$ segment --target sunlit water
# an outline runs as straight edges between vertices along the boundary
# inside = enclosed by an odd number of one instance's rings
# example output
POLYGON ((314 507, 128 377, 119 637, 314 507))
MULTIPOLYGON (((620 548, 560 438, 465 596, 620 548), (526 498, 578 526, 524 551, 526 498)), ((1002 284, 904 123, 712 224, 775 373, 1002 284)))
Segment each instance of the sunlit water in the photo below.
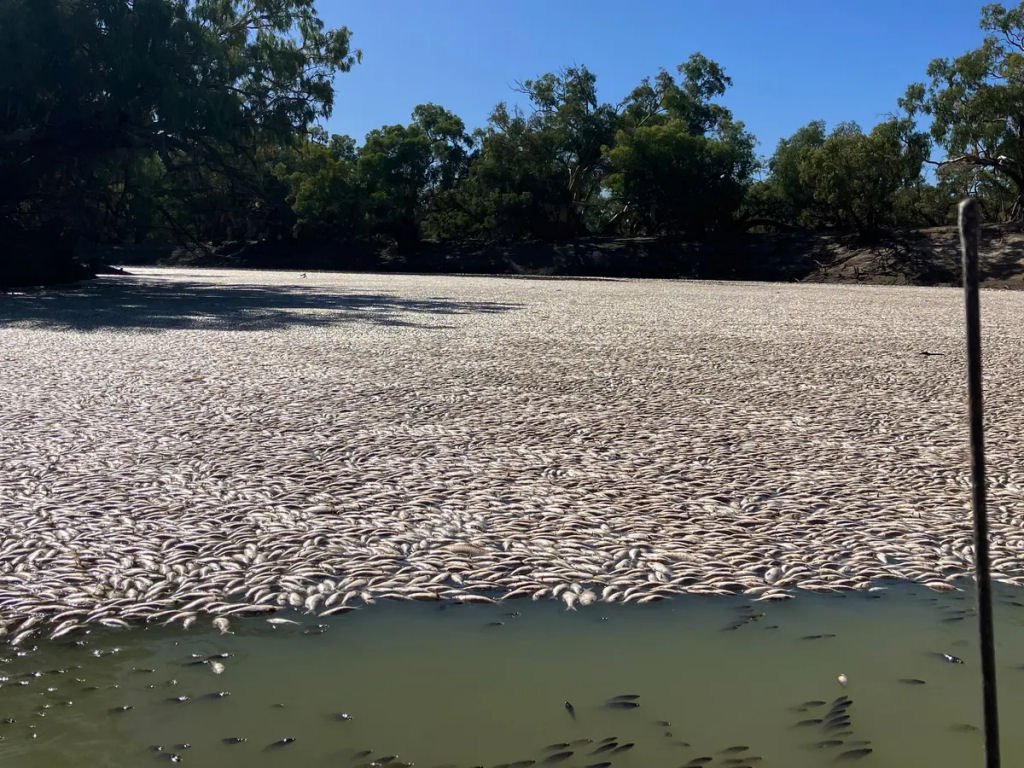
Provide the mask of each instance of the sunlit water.
MULTIPOLYGON (((937 595, 915 586, 893 586, 885 593, 824 596, 805 594, 782 604, 753 603, 745 599, 687 597, 645 606, 599 605, 568 613, 554 603, 519 601, 490 606, 384 603, 328 621, 322 633, 308 617, 290 616, 303 624, 274 627, 261 618, 232 622, 232 634, 152 628, 127 632, 93 632, 80 645, 59 641, 28 652, 0 651, 0 766, 144 766, 173 760, 195 766, 356 766, 371 763, 492 767, 500 764, 582 766, 824 766, 837 762, 868 766, 981 765, 980 677, 971 593, 937 595), (635 707, 607 706, 610 699, 631 695, 635 707), (941 654, 962 658, 963 664, 947 662, 941 654)), ((1024 765, 1024 733, 1013 725, 1024 717, 1024 594, 1000 588, 996 615, 1004 765, 1024 765)))

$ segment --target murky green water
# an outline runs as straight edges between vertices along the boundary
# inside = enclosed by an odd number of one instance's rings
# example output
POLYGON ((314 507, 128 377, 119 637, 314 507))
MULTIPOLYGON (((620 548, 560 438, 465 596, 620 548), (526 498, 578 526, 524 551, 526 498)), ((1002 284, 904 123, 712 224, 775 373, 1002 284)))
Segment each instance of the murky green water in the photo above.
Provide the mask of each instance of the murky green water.
MULTIPOLYGON (((921 588, 897 586, 884 593, 837 596, 804 595, 780 605, 695 596, 647 606, 598 606, 567 613, 553 603, 515 602, 492 606, 385 603, 329 621, 325 632, 306 634, 318 621, 294 615, 303 625, 274 628, 262 619, 232 622, 233 635, 152 628, 144 631, 92 633, 82 645, 57 642, 17 656, 9 649, 0 652, 0 721, 0 766, 142 766, 170 761, 173 753, 195 766, 355 766, 397 754, 392 764, 488 766, 533 760, 539 765, 683 766, 705 756, 711 766, 821 766, 847 762, 867 766, 981 765, 980 694, 972 596, 964 592, 938 596, 921 588), (608 706, 610 698, 635 695, 638 707, 608 706), (851 700, 828 717, 834 701, 844 695, 851 700), (964 659, 963 664, 945 662, 943 652, 964 659), (850 680, 845 689, 836 680, 841 672, 850 680), (598 751, 611 736, 616 746, 598 751)), ((1024 594, 999 589, 997 634, 1004 765, 1024 765, 1024 733, 1014 726, 1024 715, 1024 594)))

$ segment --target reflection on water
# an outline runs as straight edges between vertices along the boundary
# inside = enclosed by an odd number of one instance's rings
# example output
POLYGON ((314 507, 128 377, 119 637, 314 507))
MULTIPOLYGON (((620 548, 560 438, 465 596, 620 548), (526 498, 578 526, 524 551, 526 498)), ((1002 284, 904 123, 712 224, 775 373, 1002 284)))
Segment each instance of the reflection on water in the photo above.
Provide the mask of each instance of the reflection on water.
MULTIPOLYGON (((908 766, 981 764, 979 668, 972 594, 937 594, 902 584, 880 594, 808 595, 780 604, 751 603, 747 600, 691 597, 646 606, 599 605, 569 613, 553 603, 512 602, 492 606, 386 603, 327 621, 291 616, 302 624, 274 626, 259 618, 233 622, 230 635, 153 628, 128 632, 95 632, 78 641, 40 645, 36 651, 0 650, 0 766, 137 766, 172 762, 200 766, 356 766, 365 764, 435 766, 596 766, 823 766, 827 765, 908 766)), ((1023 764, 1024 736, 1012 725, 1024 715, 1024 594, 1002 588, 997 591, 997 648, 1005 765, 1023 764)))

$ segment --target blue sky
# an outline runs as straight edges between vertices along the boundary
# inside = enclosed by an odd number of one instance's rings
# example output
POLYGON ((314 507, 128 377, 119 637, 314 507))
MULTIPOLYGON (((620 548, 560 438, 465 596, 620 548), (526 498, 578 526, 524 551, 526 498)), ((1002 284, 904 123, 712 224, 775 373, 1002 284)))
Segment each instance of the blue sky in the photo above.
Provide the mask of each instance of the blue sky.
POLYGON ((974 0, 675 0, 616 2, 608 0, 364 0, 360 2, 317 0, 321 15, 330 26, 349 26, 354 46, 363 50, 363 62, 337 78, 335 111, 327 126, 331 132, 353 135, 361 144, 365 132, 385 124, 407 123, 416 104, 435 102, 458 114, 470 129, 483 126, 492 107, 499 101, 517 102, 522 98, 510 88, 516 82, 578 63, 596 73, 600 99, 617 104, 644 76, 654 75, 661 66, 671 71, 696 50, 721 64, 734 83, 721 101, 758 137, 758 154, 771 155, 778 141, 813 119, 825 119, 830 127, 843 120, 857 120, 866 130, 898 108, 896 102, 910 82, 923 79, 930 59, 956 56, 978 45, 984 35, 978 26, 982 3, 974 0))

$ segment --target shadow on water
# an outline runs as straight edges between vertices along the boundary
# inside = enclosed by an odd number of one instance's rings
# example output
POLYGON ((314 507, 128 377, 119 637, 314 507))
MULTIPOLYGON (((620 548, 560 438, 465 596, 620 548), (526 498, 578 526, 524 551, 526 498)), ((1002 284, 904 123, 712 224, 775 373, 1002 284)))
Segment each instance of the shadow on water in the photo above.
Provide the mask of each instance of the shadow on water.
POLYGON ((0 296, 0 325, 42 329, 63 329, 87 332, 104 330, 153 332, 169 330, 264 331, 299 326, 327 327, 349 323, 440 329, 453 327, 442 321, 448 316, 477 313, 503 313, 521 308, 521 304, 461 301, 440 298, 412 299, 386 293, 339 292, 313 287, 245 284, 227 285, 196 282, 155 280, 142 277, 106 277, 91 282, 63 288, 0 296))

